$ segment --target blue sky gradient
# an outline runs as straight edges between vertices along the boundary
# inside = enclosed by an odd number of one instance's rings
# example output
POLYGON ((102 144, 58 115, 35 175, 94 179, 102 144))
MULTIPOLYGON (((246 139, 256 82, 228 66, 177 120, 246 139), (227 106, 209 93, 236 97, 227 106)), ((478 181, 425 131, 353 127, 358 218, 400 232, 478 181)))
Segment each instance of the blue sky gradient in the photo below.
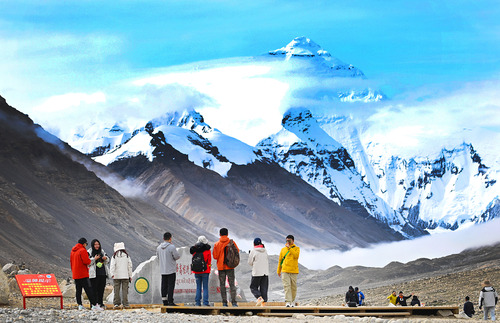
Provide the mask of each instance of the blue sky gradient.
POLYGON ((73 91, 91 91, 148 69, 221 58, 259 55, 283 46, 296 36, 307 36, 338 58, 359 67, 370 79, 380 80, 389 95, 394 95, 414 87, 440 83, 480 81, 500 78, 500 1, 490 1, 318 1, 175 1, 162 1, 0 1, 0 43, 4 49, 0 55, 0 95, 10 97, 24 106, 29 103, 20 99, 29 90, 33 99, 73 91))

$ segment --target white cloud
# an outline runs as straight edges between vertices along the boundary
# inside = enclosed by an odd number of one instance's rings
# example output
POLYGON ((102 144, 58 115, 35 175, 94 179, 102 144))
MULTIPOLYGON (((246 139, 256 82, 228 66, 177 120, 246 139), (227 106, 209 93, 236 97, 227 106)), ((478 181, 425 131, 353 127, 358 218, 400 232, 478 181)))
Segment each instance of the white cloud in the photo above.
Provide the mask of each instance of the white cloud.
POLYGON ((45 114, 45 113, 64 112, 68 113, 70 109, 77 109, 86 110, 86 105, 91 105, 106 102, 106 95, 102 92, 96 92, 91 94, 81 93, 68 93, 61 95, 52 96, 47 99, 41 104, 33 108, 34 113, 45 114))
MULTIPOLYGON (((355 248, 346 252, 342 252, 330 250, 313 250, 301 249, 300 263, 311 269, 326 269, 335 265, 343 267, 354 266, 382 267, 393 261, 397 261, 405 263, 420 258, 437 258, 461 252, 466 249, 485 246, 500 242, 500 219, 495 219, 489 222, 469 227, 458 231, 441 233, 423 237, 412 240, 407 240, 381 244, 368 248, 355 248)), ((297 243, 300 247, 300 241, 297 237, 297 243)))

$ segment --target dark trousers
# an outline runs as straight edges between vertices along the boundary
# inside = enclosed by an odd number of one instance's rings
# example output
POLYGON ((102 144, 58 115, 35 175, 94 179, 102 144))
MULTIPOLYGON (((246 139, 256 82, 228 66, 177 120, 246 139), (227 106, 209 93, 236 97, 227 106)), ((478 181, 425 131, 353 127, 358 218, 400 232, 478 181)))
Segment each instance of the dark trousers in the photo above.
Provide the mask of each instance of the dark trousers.
POLYGON ((169 305, 174 304, 174 300, 173 297, 176 279, 176 273, 172 273, 174 274, 162 275, 161 286, 161 292, 162 300, 164 305, 169 305))
POLYGON ((94 298, 97 304, 103 305, 103 297, 106 284, 106 276, 104 275, 98 275, 94 278, 91 278, 90 281, 94 294, 94 298))
POLYGON ((264 299, 264 303, 268 301, 268 295, 269 277, 264 275, 265 276, 252 276, 250 287, 250 289, 253 295, 257 298, 261 297, 264 299))
POLYGON ((87 296, 91 305, 96 305, 96 301, 95 300, 94 295, 91 284, 89 278, 87 277, 88 278, 76 279, 75 278, 76 296, 75 294, 76 300, 78 305, 82 305, 82 297, 81 299, 82 291, 82 287, 87 295, 87 296))
POLYGON ((222 300, 223 303, 227 304, 227 293, 225 284, 226 282, 226 276, 227 276, 230 288, 231 301, 234 303, 236 302, 236 293, 235 278, 234 269, 229 269, 225 270, 219 270, 219 281, 222 300))

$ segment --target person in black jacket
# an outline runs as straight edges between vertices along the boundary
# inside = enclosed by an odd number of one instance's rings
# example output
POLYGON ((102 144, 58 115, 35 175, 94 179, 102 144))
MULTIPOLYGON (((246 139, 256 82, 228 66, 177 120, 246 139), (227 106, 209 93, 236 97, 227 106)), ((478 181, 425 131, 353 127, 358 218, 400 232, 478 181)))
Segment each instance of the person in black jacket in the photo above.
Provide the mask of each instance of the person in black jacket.
POLYGON ((402 290, 401 292, 400 290, 399 295, 396 300, 396 305, 407 306, 407 304, 406 300, 411 297, 413 296, 413 292, 410 296, 404 296, 402 290))
POLYGON ((413 295, 413 297, 411 301, 411 304, 409 305, 414 306, 421 306, 421 302, 420 301, 416 295, 413 295))
POLYGON ((346 304, 350 307, 356 307, 358 303, 358 296, 353 287, 351 286, 349 286, 349 288, 347 292, 346 293, 345 300, 346 304))
POLYGON ((464 312, 467 316, 472 318, 472 316, 475 312, 473 303, 471 302, 469 296, 466 296, 465 298, 464 309, 463 307, 464 312))

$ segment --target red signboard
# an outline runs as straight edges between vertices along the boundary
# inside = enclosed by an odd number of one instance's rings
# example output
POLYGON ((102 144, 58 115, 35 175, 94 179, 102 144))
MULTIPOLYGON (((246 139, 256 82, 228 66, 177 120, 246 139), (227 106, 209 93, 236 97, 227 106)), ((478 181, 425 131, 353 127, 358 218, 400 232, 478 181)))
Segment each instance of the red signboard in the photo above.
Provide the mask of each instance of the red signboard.
POLYGON ((54 274, 33 274, 29 275, 16 275, 15 277, 23 297, 23 307, 26 308, 25 302, 25 298, 46 297, 60 297, 61 303, 61 310, 63 307, 63 298, 56 279, 54 274))

